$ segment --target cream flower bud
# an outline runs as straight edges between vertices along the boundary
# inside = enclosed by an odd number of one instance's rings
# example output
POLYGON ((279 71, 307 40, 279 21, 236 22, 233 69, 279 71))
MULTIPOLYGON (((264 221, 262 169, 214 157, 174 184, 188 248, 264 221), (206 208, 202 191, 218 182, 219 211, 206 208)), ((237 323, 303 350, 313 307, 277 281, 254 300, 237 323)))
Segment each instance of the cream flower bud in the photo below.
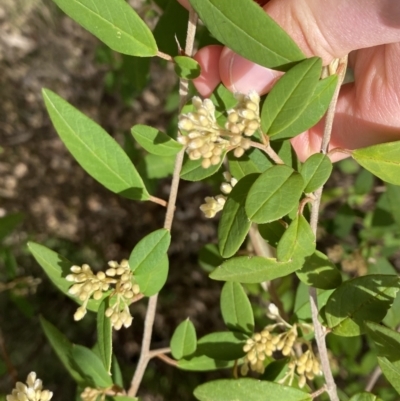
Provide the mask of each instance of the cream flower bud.
POLYGON ((235 149, 234 152, 234 156, 238 158, 240 158, 244 153, 244 149, 240 147, 239 147, 235 149))
POLYGON ((82 307, 79 307, 76 311, 74 315, 74 320, 77 321, 81 320, 86 314, 86 309, 82 307))
POLYGON ((209 158, 206 159, 205 157, 202 161, 202 167, 205 169, 209 168, 211 165, 211 159, 209 158))
POLYGON ((232 187, 229 183, 225 182, 226 183, 222 183, 220 187, 222 193, 223 192, 224 194, 228 194, 232 191, 232 187))
POLYGON ((177 137, 177 141, 181 144, 185 146, 188 144, 189 140, 188 136, 180 135, 177 137))

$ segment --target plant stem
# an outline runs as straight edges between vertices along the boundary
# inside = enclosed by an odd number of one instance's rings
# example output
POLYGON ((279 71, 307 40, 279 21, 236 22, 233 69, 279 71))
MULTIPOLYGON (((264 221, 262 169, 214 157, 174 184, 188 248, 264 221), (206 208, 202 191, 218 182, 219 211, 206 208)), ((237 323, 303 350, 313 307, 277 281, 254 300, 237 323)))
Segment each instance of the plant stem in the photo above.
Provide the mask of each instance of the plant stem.
POLYGON ((149 201, 150 201, 154 203, 158 204, 164 207, 168 206, 167 205, 167 202, 164 200, 160 198, 150 195, 149 201))
POLYGON ((172 56, 169 55, 165 53, 158 51, 156 55, 161 58, 168 61, 173 61, 173 60, 172 56))
POLYGON ((257 142, 251 141, 250 144, 251 147, 257 148, 263 151, 277 164, 281 164, 281 165, 285 164, 284 162, 279 156, 272 148, 269 144, 269 143, 265 145, 257 142))
MULTIPOLYGON (((309 287, 309 295, 313 324, 315 333, 315 337, 321 362, 322 369, 326 383, 326 389, 331 401, 339 401, 336 385, 330 366, 328 354, 325 339, 325 329, 319 321, 318 316, 319 312, 318 307, 317 290, 313 287, 309 287)), ((340 59, 337 72, 338 76, 338 82, 332 99, 327 112, 323 136, 320 150, 322 154, 326 154, 328 149, 332 130, 334 116, 339 92, 345 75, 347 64, 347 57, 340 59)), ((316 236, 317 231, 319 210, 323 188, 322 186, 314 193, 315 199, 312 205, 310 224, 314 234, 316 236)))
MULTIPOLYGON (((146 368, 151 356, 150 346, 157 305, 158 293, 149 298, 148 306, 146 312, 142 344, 139 361, 128 392, 128 396, 135 397, 143 377, 146 368)), ((164 223, 164 228, 171 229, 174 216, 181 171, 185 150, 183 149, 176 155, 175 164, 169 197, 167 207, 166 215, 164 223)), ((197 15, 194 10, 190 8, 189 15, 188 30, 187 30, 185 54, 192 55, 194 42, 197 20, 197 15)), ((180 99, 179 112, 187 100, 188 94, 188 81, 181 78, 179 91, 180 99)))
POLYGON ((317 390, 311 394, 310 394, 312 399, 314 399, 320 395, 326 392, 326 386, 323 386, 323 387, 318 390, 317 390))
POLYGON ((366 386, 365 389, 366 392, 371 392, 376 383, 380 376, 381 376, 382 372, 381 368, 378 365, 374 370, 370 376, 366 386))

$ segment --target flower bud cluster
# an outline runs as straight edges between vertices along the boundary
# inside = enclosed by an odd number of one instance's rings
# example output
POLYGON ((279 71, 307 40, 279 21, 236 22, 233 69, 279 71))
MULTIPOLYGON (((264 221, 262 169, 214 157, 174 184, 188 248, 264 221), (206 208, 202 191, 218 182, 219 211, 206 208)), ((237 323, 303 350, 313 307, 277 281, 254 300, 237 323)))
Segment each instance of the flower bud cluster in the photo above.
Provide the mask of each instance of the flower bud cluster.
POLYGON ((304 387, 305 383, 306 383, 306 379, 313 380, 315 376, 322 374, 321 367, 320 363, 315 355, 311 349, 309 349, 298 358, 295 361, 296 366, 296 370, 299 375, 299 381, 298 383, 300 388, 304 387))
POLYGON ((228 120, 223 128, 218 125, 215 116, 215 106, 209 98, 202 101, 199 97, 194 97, 192 101, 195 111, 191 113, 180 115, 178 125, 180 130, 186 131, 188 135, 179 137, 178 141, 187 147, 187 152, 191 160, 197 160, 202 159, 202 163, 203 169, 220 163, 222 155, 225 150, 234 150, 235 157, 241 157, 246 149, 250 147, 250 140, 248 137, 252 136, 260 126, 259 107, 260 96, 252 90, 249 95, 237 94, 238 104, 236 107, 228 111, 228 120))
POLYGON ((71 274, 66 277, 66 280, 74 283, 70 288, 68 292, 72 295, 76 296, 82 303, 74 315, 74 320, 81 320, 85 315, 87 311, 87 304, 90 298, 96 300, 100 300, 107 291, 112 290, 109 296, 109 301, 110 307, 106 310, 105 314, 111 321, 113 327, 118 330, 123 326, 128 328, 131 324, 133 319, 129 310, 129 306, 132 302, 134 297, 140 293, 139 285, 135 281, 127 260, 122 260, 121 263, 113 261, 108 262, 109 267, 106 272, 100 271, 95 274, 92 270, 89 265, 75 266, 71 266, 71 274))
POLYGON ((26 384, 19 382, 16 383, 15 389, 13 389, 11 395, 7 395, 6 400, 9 401, 48 401, 52 398, 53 394, 50 390, 43 390, 42 386, 42 382, 39 378, 38 380, 35 372, 31 372, 27 377, 26 384))
MULTIPOLYGON (((205 217, 209 218, 213 218, 218 212, 222 210, 225 204, 227 197, 221 194, 214 197, 206 197, 205 200, 206 203, 200 206, 200 210, 204 213, 205 217)), ((220 188, 224 195, 228 195, 236 184, 238 182, 237 179, 233 178, 229 172, 224 172, 224 177, 226 182, 222 183, 220 188)))
POLYGON ((262 373, 264 372, 264 361, 267 356, 271 357, 275 351, 281 351, 284 356, 290 355, 297 337, 297 329, 296 324, 292 326, 289 331, 280 334, 272 333, 272 331, 275 327, 275 325, 265 327, 261 333, 255 333, 251 338, 247 340, 243 348, 243 350, 246 354, 244 358, 244 363, 241 368, 242 375, 246 375, 250 369, 255 372, 262 373))
POLYGON ((87 386, 81 394, 80 394, 82 401, 103 401, 105 400, 106 394, 104 390, 103 389, 99 389, 88 387, 87 386))

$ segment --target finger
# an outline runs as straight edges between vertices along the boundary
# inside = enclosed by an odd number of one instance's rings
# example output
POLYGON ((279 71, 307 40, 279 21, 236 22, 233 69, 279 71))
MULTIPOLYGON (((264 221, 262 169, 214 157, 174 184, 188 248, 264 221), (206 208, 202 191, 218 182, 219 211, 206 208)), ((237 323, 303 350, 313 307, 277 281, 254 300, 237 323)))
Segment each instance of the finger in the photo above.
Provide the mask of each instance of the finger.
POLYGON ((197 78, 193 80, 194 85, 200 94, 204 97, 209 97, 212 93, 216 87, 221 81, 219 70, 219 61, 223 46, 219 45, 211 45, 201 49, 194 55, 194 59, 200 63, 201 69, 201 75, 197 78))

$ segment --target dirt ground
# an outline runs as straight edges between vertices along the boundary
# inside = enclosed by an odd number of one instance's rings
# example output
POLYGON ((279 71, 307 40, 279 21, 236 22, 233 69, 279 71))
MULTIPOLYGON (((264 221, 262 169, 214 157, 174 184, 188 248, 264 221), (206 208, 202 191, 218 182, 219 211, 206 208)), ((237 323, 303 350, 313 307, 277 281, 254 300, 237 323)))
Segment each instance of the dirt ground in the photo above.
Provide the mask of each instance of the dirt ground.
MULTIPOLYGON (((175 83, 175 75, 152 60, 151 83, 132 104, 126 105, 117 93, 107 93, 104 88, 104 79, 110 67, 96 62, 97 40, 60 12, 50 0, 0 0, 0 217, 13 212, 25 213, 25 221, 7 243, 14 251, 20 275, 34 275, 42 278, 37 294, 28 298, 34 309, 31 315, 23 315, 5 293, 0 293, 0 334, 2 345, 2 358, 8 360, 0 378, 0 395, 10 393, 14 379, 24 380, 28 371, 35 370, 49 388, 56 393, 53 399, 70 400, 73 393, 72 383, 55 358, 38 326, 38 315, 42 314, 75 340, 93 346, 94 336, 93 318, 77 328, 71 320, 75 305, 56 292, 27 252, 25 245, 28 239, 42 243, 78 263, 90 260, 99 268, 105 261, 127 257, 135 243, 146 234, 162 226, 165 211, 159 206, 149 203, 132 202, 110 193, 86 174, 72 158, 56 134, 45 111, 40 89, 46 87, 57 93, 99 123, 120 142, 134 123, 143 123, 163 128, 169 121, 171 114, 164 111, 166 95, 175 83)), ((175 326, 189 315, 201 334, 221 325, 217 307, 220 285, 210 281, 198 265, 196 254, 201 246, 215 238, 215 223, 203 219, 197 207, 212 189, 198 184, 183 183, 178 201, 171 251, 171 275, 161 297, 155 326, 154 347, 166 347, 175 326)), ((130 379, 140 348, 145 302, 134 307, 135 322, 131 328, 115 335, 115 350, 130 379)), ((143 400, 167 400, 174 387, 174 380, 187 380, 185 375, 159 362, 154 362, 150 366, 142 391, 143 400)), ((166 199, 169 189, 169 180, 163 180, 157 195, 166 199)), ((196 383, 196 379, 185 383, 184 398, 196 383)))

